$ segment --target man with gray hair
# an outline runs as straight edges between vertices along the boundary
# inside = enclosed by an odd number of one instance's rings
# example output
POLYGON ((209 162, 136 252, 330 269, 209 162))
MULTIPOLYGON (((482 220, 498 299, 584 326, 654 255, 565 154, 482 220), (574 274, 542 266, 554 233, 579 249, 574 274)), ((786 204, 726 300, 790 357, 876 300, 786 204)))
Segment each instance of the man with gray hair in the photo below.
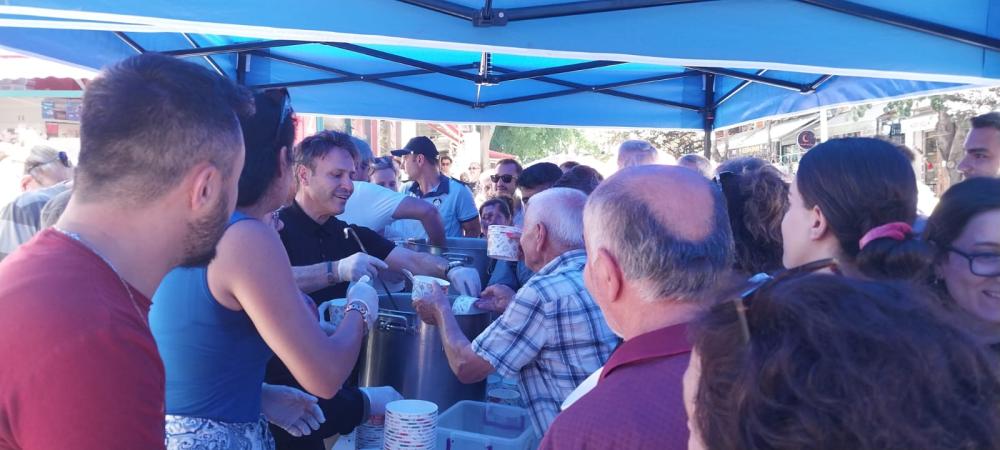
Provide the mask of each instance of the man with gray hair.
POLYGON ((661 156, 660 151, 650 143, 644 140, 627 140, 620 145, 618 151, 618 166, 619 170, 635 166, 657 164, 674 164, 673 157, 669 155, 661 156))
POLYGON ((688 168, 697 172, 709 179, 713 177, 712 170, 713 172, 712 162, 705 157, 696 153, 690 153, 682 156, 678 159, 677 164, 679 166, 688 168))
POLYGON ((602 183, 589 198, 584 214, 587 257, 584 280, 612 330, 625 340, 608 362, 574 393, 542 442, 541 449, 613 448, 646 449, 687 449, 688 431, 682 392, 682 380, 691 351, 686 328, 720 286, 732 264, 733 245, 728 217, 720 191, 701 175, 684 168, 652 165, 625 169, 602 183), (657 195, 661 192, 672 192, 669 196, 657 195))
POLYGON ((443 289, 435 287, 429 294, 414 297, 414 307, 424 321, 438 326, 450 366, 458 378, 466 384, 481 381, 494 371, 503 377, 518 377, 521 396, 528 406, 536 434, 541 437, 555 418, 563 401, 590 373, 605 363, 618 342, 583 283, 583 269, 587 259, 583 239, 583 211, 587 198, 581 191, 569 188, 551 188, 533 196, 527 208, 521 241, 526 263, 536 273, 516 294, 512 302, 499 318, 470 343, 459 327, 443 289))
POLYGON ((30 239, 41 230, 41 212, 46 203, 55 196, 68 190, 73 173, 73 167, 66 153, 44 145, 40 145, 32 148, 24 162, 24 174, 21 181, 21 188, 24 192, 0 210, 0 261, 30 239))

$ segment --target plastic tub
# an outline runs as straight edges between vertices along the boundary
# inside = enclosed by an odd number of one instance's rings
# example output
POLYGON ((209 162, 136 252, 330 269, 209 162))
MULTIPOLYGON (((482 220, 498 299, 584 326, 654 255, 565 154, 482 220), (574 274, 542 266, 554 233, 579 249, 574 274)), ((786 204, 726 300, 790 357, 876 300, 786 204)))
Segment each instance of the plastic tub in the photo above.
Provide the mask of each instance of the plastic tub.
POLYGON ((437 446, 438 450, 531 450, 537 447, 538 441, 534 433, 528 411, 523 408, 498 404, 465 400, 457 403, 439 416, 437 446))

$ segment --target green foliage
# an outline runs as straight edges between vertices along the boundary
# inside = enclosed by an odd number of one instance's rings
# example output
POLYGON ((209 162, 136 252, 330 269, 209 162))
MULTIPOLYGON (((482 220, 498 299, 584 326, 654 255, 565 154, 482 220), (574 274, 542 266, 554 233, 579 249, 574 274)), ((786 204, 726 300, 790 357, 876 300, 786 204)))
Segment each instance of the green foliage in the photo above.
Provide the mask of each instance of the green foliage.
POLYGON ((909 99, 903 100, 889 102, 883 109, 884 113, 892 115, 893 118, 898 119, 908 118, 912 116, 915 103, 915 99, 909 99))
POLYGON ((576 129, 559 128, 522 127, 496 126, 489 148, 494 150, 517 155, 522 162, 527 163, 550 155, 571 152, 582 154, 595 154, 600 152, 597 145, 587 139, 581 131, 576 129))

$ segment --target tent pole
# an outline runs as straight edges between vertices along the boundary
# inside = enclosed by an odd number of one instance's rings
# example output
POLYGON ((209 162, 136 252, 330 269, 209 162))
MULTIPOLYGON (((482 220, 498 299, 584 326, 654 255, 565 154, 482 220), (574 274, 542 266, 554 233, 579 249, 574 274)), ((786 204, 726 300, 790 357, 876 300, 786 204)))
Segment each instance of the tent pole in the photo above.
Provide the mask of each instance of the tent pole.
POLYGON ((128 46, 136 52, 136 53, 141 54, 145 53, 145 49, 135 41, 128 36, 123 32, 114 32, 115 35, 128 46))
POLYGON ((706 158, 711 160, 712 156, 712 134, 714 127, 716 109, 714 83, 715 85, 715 75, 707 72, 704 76, 705 107, 702 111, 704 136, 703 139, 703 151, 706 158))

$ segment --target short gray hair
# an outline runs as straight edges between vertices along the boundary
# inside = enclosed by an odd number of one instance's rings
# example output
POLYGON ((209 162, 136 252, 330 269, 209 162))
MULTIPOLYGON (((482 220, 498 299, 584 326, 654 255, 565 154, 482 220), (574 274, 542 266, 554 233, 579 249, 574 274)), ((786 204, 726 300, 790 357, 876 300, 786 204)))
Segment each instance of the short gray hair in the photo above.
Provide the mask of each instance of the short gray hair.
POLYGON ((373 153, 369 144, 363 140, 355 136, 351 136, 351 141, 355 144, 355 148, 357 149, 360 161, 365 162, 371 163, 375 158, 373 153))
POLYGON ((584 248, 583 229, 583 210, 587 200, 587 196, 577 189, 567 188, 550 188, 532 196, 524 218, 524 226, 538 222, 545 226, 549 239, 568 248, 584 248))
POLYGON ((627 140, 620 145, 618 151, 618 164, 619 168, 624 168, 642 165, 657 164, 659 157, 659 150, 647 141, 641 140, 627 140))
POLYGON ((712 178, 712 162, 704 156, 694 153, 682 155, 677 161, 678 165, 685 166, 693 166, 692 168, 696 170, 707 178, 712 178))
POLYGON ((634 193, 626 183, 614 182, 614 177, 596 189, 587 202, 584 214, 588 225, 588 238, 592 250, 596 247, 603 247, 617 259, 627 279, 639 282, 642 298, 650 302, 665 298, 673 298, 688 301, 698 301, 718 283, 723 275, 731 268, 733 260, 733 241, 726 206, 720 190, 709 185, 713 202, 712 231, 701 241, 691 241, 680 238, 661 222, 645 201, 634 193))

